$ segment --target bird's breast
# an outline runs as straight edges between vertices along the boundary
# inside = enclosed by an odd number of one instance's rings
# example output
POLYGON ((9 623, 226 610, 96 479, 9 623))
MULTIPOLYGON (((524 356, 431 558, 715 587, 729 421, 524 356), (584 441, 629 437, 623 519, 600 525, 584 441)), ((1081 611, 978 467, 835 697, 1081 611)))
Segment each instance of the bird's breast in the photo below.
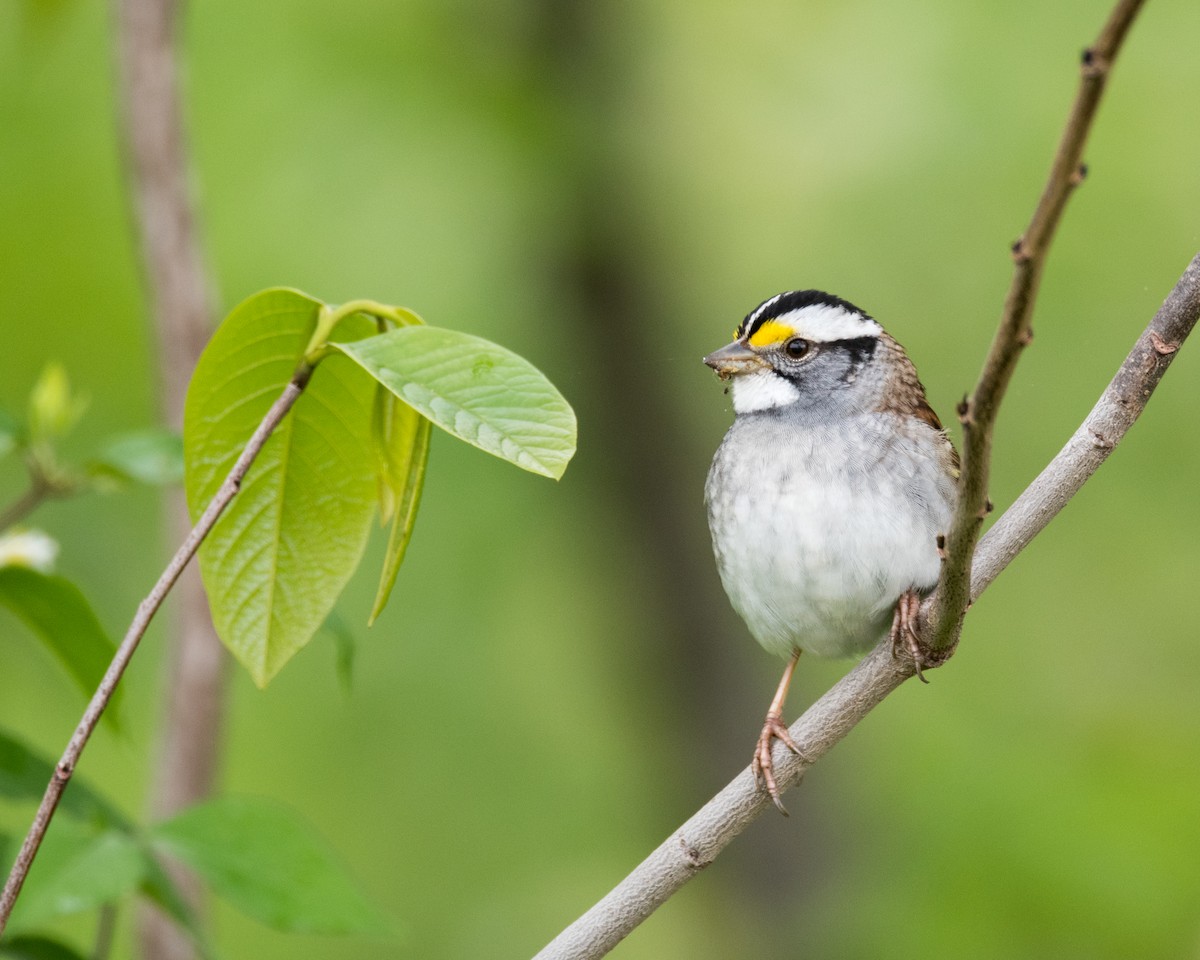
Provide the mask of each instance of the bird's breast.
POLYGON ((738 419, 717 452, 706 488, 710 527, 720 575, 733 605, 763 646, 785 657, 797 648, 822 656, 848 656, 868 648, 886 632, 895 600, 907 589, 931 589, 941 568, 935 538, 949 525, 951 484, 917 442, 899 435, 886 423, 869 423, 849 431, 841 427, 798 429, 769 421, 738 419))

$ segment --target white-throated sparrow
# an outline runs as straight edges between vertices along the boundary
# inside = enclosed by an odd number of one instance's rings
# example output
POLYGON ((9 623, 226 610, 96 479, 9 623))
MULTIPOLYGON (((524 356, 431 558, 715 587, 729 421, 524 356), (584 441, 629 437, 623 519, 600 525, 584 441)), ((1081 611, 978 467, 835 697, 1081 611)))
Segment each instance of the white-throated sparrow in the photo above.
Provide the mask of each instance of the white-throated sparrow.
POLYGON ((756 307, 736 329, 734 342, 703 358, 730 386, 735 418, 716 454, 706 484, 707 511, 719 573, 732 604, 761 646, 789 660, 759 737, 752 764, 756 782, 763 782, 776 806, 784 813, 772 767, 771 746, 776 737, 798 753, 782 719, 782 708, 797 659, 803 650, 819 656, 842 657, 864 652, 890 632, 894 643, 908 647, 920 663, 913 623, 921 595, 934 588, 940 573, 939 538, 948 530, 956 493, 959 460, 903 348, 868 314, 840 298, 814 289, 779 294, 756 307))

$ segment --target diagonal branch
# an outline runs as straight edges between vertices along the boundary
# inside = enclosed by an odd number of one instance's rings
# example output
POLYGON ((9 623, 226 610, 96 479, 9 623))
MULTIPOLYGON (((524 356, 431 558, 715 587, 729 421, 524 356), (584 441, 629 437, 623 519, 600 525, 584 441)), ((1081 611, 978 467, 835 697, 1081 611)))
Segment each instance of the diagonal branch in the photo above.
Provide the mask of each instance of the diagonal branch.
MULTIPOLYGON (((976 550, 971 599, 976 598, 1072 497, 1112 451, 1141 413, 1183 342, 1200 317, 1200 257, 1198 253, 1129 354, 1087 418, 1058 455, 996 523, 976 550)), ((771 803, 765 792, 758 790, 747 768, 667 839, 623 881, 537 955, 536 960, 594 960, 610 950, 709 863, 771 803)), ((895 660, 886 639, 813 705, 789 728, 802 756, 778 748, 774 756, 776 776, 782 790, 793 785, 881 701, 914 674, 911 662, 895 660)))
POLYGON ((1080 85, 1040 200, 1025 232, 1013 246, 1014 273, 997 330, 972 397, 963 401, 958 411, 963 431, 963 457, 956 514, 946 540, 946 558, 936 593, 923 605, 922 614, 929 627, 922 632, 932 650, 948 656, 957 641, 970 596, 972 559, 984 517, 991 508, 987 499, 993 428, 999 406, 1023 348, 1032 340, 1031 318, 1048 250, 1068 199, 1087 172, 1081 161, 1091 125, 1113 63, 1143 0, 1119 0, 1093 45, 1083 53, 1080 85))
POLYGON ((267 412, 224 481, 139 607, 119 647, 56 767, 0 896, 0 930, 2 934, 63 793, 69 783, 79 759, 152 619, 207 535, 238 492, 246 474, 274 430, 296 402, 312 377, 313 367, 303 361, 279 397, 267 412))

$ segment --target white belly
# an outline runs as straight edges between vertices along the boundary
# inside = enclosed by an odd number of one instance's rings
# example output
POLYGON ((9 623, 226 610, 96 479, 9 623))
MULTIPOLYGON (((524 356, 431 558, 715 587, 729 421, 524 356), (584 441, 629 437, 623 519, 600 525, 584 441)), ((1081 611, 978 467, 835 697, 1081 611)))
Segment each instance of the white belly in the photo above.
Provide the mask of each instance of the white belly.
POLYGON ((720 575, 732 603, 758 641, 769 650, 786 657, 796 648, 819 656, 846 657, 869 648, 887 632, 896 600, 906 589, 928 590, 936 583, 940 568, 936 537, 949 526, 951 484, 929 457, 920 455, 911 442, 897 439, 884 427, 879 436, 848 444, 843 431, 821 428, 800 431, 738 421, 716 456, 708 485, 709 518, 720 575), (748 426, 756 433, 738 438, 734 432, 748 426))

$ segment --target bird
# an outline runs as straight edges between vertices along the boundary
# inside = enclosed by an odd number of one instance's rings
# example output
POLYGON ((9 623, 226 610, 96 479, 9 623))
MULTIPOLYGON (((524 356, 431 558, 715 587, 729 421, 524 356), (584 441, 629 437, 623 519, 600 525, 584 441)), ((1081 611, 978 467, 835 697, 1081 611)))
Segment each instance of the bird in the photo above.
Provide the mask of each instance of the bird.
POLYGON ((938 582, 958 486, 959 458, 902 346, 867 312, 839 297, 817 289, 784 292, 762 302, 741 321, 730 342, 703 359, 728 385, 735 417, 715 454, 705 485, 706 509, 718 571, 729 600, 759 644, 788 661, 757 742, 751 764, 755 783, 785 816, 771 755, 773 739, 800 755, 781 715, 800 653, 839 659, 859 655, 890 635, 895 656, 906 648, 920 673, 922 654, 915 626, 921 600, 938 582))

